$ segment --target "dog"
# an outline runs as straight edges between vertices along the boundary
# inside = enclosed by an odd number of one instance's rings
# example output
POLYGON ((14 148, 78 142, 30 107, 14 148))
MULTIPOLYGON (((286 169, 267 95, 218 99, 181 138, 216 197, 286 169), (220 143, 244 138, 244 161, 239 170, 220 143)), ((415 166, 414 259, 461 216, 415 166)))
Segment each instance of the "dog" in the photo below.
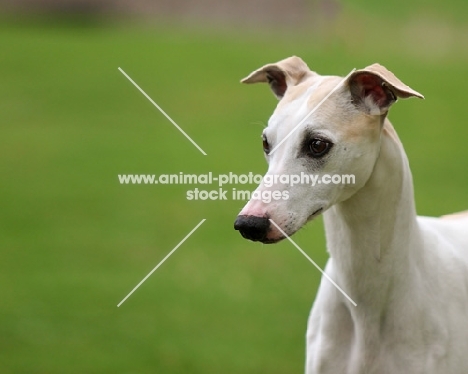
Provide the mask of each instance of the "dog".
POLYGON ((262 135, 263 148, 269 167, 265 176, 315 174, 321 178, 327 175, 355 175, 355 183, 344 184, 324 183, 315 185, 286 183, 260 184, 255 192, 278 191, 282 197, 286 191, 289 199, 279 198, 267 204, 260 199, 251 199, 239 213, 234 226, 245 238, 264 243, 275 243, 292 235, 309 221, 323 214, 329 260, 324 271, 329 279, 323 277, 309 317, 306 338, 306 374, 468 374, 468 211, 439 218, 417 216, 414 202, 412 176, 404 149, 387 116, 390 107, 400 98, 424 97, 408 86, 383 66, 376 64, 352 72, 345 79, 335 76, 322 76, 310 70, 302 59, 294 56, 278 62, 263 66, 241 81, 245 83, 268 83, 279 102, 262 135), (357 306, 344 296, 328 279, 334 280, 357 306))

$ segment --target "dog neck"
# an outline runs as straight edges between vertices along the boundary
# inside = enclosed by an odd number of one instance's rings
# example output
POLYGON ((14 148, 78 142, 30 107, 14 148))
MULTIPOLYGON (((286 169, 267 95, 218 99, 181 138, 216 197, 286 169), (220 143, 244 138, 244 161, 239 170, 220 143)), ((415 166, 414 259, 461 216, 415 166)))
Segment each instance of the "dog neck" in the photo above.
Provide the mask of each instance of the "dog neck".
POLYGON ((328 250, 331 255, 335 280, 358 305, 359 309, 371 314, 374 310, 376 318, 381 318, 381 313, 390 306, 387 304, 397 297, 398 292, 404 292, 405 280, 410 274, 411 252, 419 248, 412 179, 406 155, 400 142, 390 122, 386 119, 382 131, 380 153, 368 182, 355 194, 349 199, 334 206, 324 213, 324 219, 328 250))

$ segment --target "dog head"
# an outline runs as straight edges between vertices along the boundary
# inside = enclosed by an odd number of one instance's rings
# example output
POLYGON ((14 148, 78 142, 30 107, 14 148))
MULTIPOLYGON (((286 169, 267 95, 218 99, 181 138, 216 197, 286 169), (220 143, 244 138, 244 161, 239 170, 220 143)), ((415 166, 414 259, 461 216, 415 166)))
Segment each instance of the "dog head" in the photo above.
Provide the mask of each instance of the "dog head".
POLYGON ((242 210, 236 220, 235 227, 245 238, 266 243, 273 243, 293 234, 308 221, 318 216, 332 206, 349 198, 365 185, 371 174, 379 154, 381 130, 389 108, 399 98, 424 97, 400 81, 395 75, 379 64, 374 64, 361 70, 354 71, 345 78, 334 76, 322 76, 310 70, 300 58, 294 56, 273 64, 265 65, 242 80, 243 83, 268 83, 279 102, 262 134, 263 149, 269 168, 262 182, 254 192, 251 199, 242 210))

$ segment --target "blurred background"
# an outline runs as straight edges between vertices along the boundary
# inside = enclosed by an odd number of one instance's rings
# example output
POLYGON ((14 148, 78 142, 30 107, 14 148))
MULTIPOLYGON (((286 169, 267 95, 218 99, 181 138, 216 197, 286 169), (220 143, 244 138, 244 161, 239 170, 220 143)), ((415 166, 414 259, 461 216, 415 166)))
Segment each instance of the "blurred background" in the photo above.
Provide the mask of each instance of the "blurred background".
MULTIPOLYGON (((242 86, 238 80, 264 64, 298 54, 318 73, 343 75, 377 61, 393 71, 401 80, 425 95, 426 99, 399 101, 389 115, 405 146, 412 167, 418 211, 427 216, 468 209, 468 160, 465 82, 468 78, 468 2, 460 0, 395 1, 391 2, 320 0, 313 1, 247 0, 128 1, 92 0, 0 0, 0 171, 0 373, 54 374, 69 373, 245 373, 302 373, 306 322, 321 276, 288 242, 267 246, 246 241, 233 229, 233 222, 244 201, 186 201, 187 186, 119 185, 117 174, 266 172, 259 136, 277 102, 265 85, 242 86), (209 155, 203 156, 117 71, 121 66, 209 155), (208 221, 120 307, 116 305, 203 217, 208 221)), ((295 235, 296 242, 323 267, 327 259, 322 222, 320 218, 295 235)))

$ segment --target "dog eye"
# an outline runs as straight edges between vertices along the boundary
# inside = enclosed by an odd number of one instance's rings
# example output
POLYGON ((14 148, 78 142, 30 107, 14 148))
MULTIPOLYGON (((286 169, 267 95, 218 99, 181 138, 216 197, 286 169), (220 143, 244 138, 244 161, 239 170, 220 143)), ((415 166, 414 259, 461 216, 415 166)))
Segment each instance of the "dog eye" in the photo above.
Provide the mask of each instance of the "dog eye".
POLYGON ((331 149, 332 143, 324 140, 322 139, 312 139, 309 144, 309 151, 311 156, 315 158, 318 158, 324 156, 331 149))
POLYGON ((263 145, 263 149, 266 155, 268 155, 270 152, 270 146, 267 139, 265 135, 262 136, 263 145))

